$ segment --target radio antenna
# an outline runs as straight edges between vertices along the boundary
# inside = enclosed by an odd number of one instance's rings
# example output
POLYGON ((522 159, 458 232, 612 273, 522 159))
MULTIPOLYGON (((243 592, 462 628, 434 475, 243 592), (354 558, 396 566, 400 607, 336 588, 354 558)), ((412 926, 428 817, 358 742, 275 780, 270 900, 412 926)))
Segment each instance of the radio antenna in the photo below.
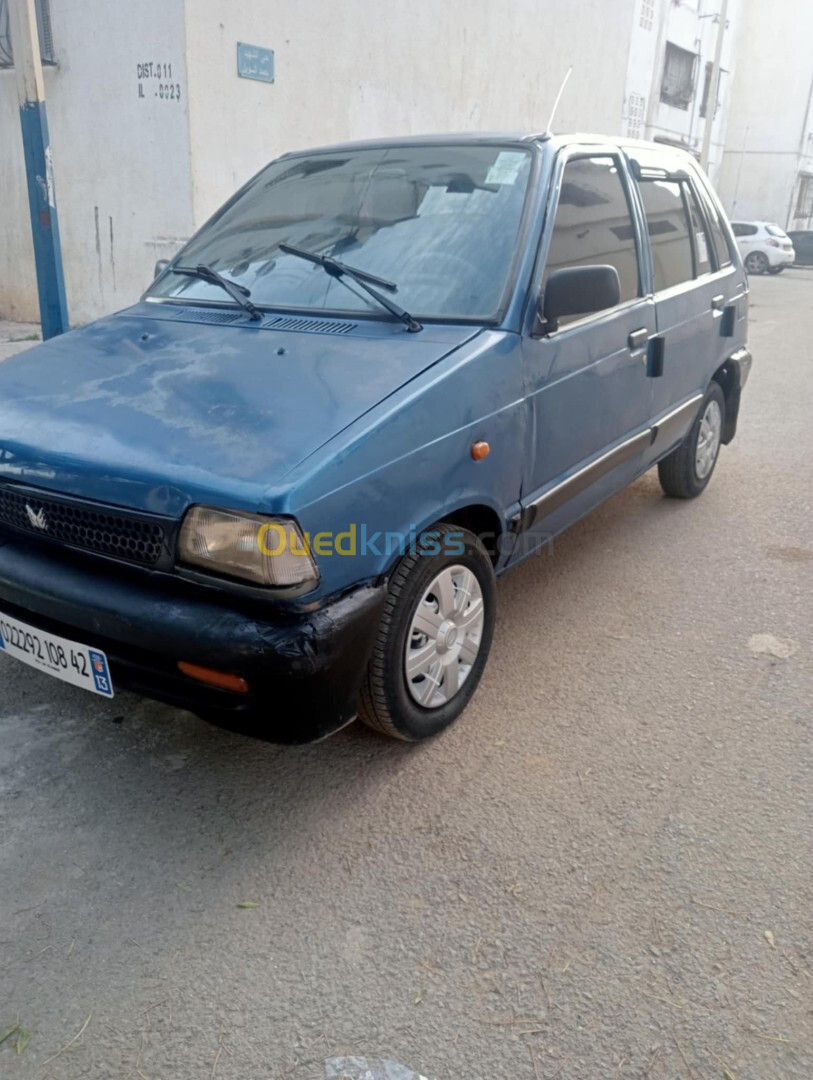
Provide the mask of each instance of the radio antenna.
POLYGON ((548 137, 554 133, 552 127, 554 118, 566 85, 572 72, 572 64, 568 69, 561 84, 553 106, 545 133, 548 137))

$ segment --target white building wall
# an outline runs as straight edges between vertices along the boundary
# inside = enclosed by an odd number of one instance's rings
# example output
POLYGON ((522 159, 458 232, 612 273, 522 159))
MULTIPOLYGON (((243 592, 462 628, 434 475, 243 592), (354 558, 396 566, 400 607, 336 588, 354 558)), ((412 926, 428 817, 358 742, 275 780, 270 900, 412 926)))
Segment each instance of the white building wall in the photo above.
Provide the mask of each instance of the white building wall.
MULTIPOLYGON (((364 137, 459 130, 543 130, 567 66, 574 66, 555 127, 619 133, 634 0, 512 0, 504 5, 488 0, 274 0, 50 0, 58 68, 46 71, 45 79, 70 316, 74 324, 134 302, 150 279, 156 258, 168 256, 241 184, 269 160, 287 150, 364 137), (236 49, 239 41, 275 50, 276 78, 273 85, 237 77, 236 49)), ((0 316, 33 320, 38 311, 13 70, 0 72, 0 235, 9 240, 0 246, 0 316)))
POLYGON ((619 132, 629 36, 635 0, 516 0, 500 4, 485 0, 354 0, 351 4, 311 0, 231 0, 186 0, 195 219, 199 225, 234 189, 274 156, 293 149, 374 136, 455 131, 544 129, 561 80, 571 64, 574 69, 557 115, 556 128, 619 132), (277 81, 272 85, 236 78, 236 41, 274 49, 277 81))
POLYGON ((813 177, 813 2, 809 0, 746 0, 737 42, 738 58, 725 154, 718 189, 733 218, 774 221, 787 228, 813 228, 813 219, 796 215, 799 186, 805 173, 813 177))
MULTIPOLYGON (((134 301, 151 279, 155 259, 177 250, 178 238, 190 234, 192 223, 183 0, 50 0, 57 66, 44 68, 44 76, 69 311, 72 324, 85 321, 134 301), (160 96, 169 85, 175 86, 175 97, 160 96), (138 68, 152 63, 152 75, 138 68)), ((38 320, 36 284, 14 70, 0 71, 0 316, 21 320, 38 320)))
MULTIPOLYGON (((722 0, 636 0, 628 67, 624 108, 624 130, 628 134, 682 146, 699 157, 703 139, 706 120, 701 114, 706 67, 714 58, 722 0), (686 110, 660 100, 667 42, 696 55, 694 92, 686 110)), ((714 180, 721 164, 731 92, 731 77, 735 56, 736 31, 739 19, 740 0, 729 0, 722 56, 717 110, 714 116, 709 159, 709 174, 714 180)))

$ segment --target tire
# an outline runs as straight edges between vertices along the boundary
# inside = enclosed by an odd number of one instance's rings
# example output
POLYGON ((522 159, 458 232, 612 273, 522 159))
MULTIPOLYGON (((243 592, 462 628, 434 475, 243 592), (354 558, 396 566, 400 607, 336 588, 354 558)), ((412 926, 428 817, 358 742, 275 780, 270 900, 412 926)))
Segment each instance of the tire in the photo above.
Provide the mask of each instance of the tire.
POLYGON ((770 266, 768 269, 768 273, 772 275, 777 275, 783 272, 786 267, 782 264, 777 266, 770 266))
POLYGON ((482 676, 492 641, 496 606, 496 586, 492 561, 479 538, 461 527, 443 523, 421 534, 413 550, 401 558, 392 575, 376 641, 360 695, 360 719, 371 728, 390 737, 415 742, 436 735, 452 724, 467 706, 482 676), (412 677, 406 668, 411 655, 412 677), (458 688, 449 695, 452 684, 458 688))
POLYGON ((757 275, 766 273, 770 268, 768 257, 761 251, 754 251, 749 253, 744 262, 746 272, 751 275, 757 275))
POLYGON ((687 499, 697 497, 708 484, 714 471, 719 453, 725 416, 725 403, 722 391, 718 383, 712 382, 689 432, 683 442, 658 464, 658 475, 663 490, 668 497, 687 499), (713 435, 712 445, 700 441, 713 435))

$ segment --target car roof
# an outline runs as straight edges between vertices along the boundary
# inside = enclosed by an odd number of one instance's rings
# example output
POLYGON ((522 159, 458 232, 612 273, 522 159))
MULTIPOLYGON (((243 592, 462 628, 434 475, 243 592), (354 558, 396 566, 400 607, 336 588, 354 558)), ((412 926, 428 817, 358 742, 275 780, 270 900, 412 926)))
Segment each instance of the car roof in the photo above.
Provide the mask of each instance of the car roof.
POLYGON ((305 148, 285 153, 284 157, 348 150, 419 146, 464 145, 547 144, 556 150, 573 144, 586 145, 594 144, 605 146, 610 145, 628 149, 647 149, 671 155, 677 154, 695 161, 694 157, 685 150, 671 145, 634 139, 616 135, 574 132, 557 134, 541 131, 474 132, 441 133, 375 138, 305 148))

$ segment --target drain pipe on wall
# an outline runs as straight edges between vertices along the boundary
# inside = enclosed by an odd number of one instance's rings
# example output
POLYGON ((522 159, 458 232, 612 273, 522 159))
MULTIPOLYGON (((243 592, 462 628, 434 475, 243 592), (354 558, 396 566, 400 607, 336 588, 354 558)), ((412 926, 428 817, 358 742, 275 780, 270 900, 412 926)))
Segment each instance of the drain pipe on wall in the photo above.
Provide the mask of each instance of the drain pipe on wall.
POLYGON ((52 157, 48 129, 35 0, 9 0, 11 39, 19 104, 39 302, 43 340, 68 331, 69 326, 53 175, 52 157))
POLYGON ((727 23, 728 0, 722 0, 722 4, 718 23, 714 57, 712 66, 703 135, 700 164, 704 171, 708 173, 712 131, 717 109, 723 44, 727 23))

